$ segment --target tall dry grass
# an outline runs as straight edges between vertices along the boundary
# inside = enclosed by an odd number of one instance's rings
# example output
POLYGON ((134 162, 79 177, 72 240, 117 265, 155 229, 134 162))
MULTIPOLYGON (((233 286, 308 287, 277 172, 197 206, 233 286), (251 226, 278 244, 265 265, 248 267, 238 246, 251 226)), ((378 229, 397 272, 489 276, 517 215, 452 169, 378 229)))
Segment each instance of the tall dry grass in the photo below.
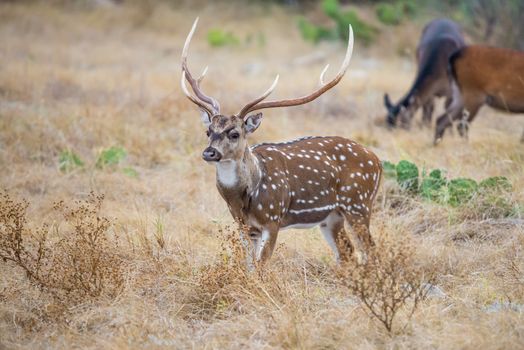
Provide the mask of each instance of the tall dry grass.
MULTIPOLYGON (((277 8, 210 3, 206 6, 150 4, 146 9, 135 6, 79 8, 34 2, 0 4, 0 188, 7 190, 1 214, 16 213, 23 225, 19 236, 2 221, 2 242, 22 242, 25 258, 0 261, 0 348, 135 348, 140 347, 223 348, 519 348, 524 341, 522 306, 524 299, 522 280, 524 231, 521 214, 499 215, 504 208, 487 205, 482 197, 455 209, 403 194, 392 180, 385 180, 374 210, 371 230, 374 238, 389 237, 385 247, 405 256, 405 271, 438 271, 430 283, 437 288, 420 300, 410 318, 410 297, 399 308, 390 333, 340 277, 333 258, 318 230, 281 232, 274 257, 262 271, 247 272, 227 208, 215 190, 213 169, 199 159, 206 142, 198 114, 178 89, 180 48, 195 16, 202 18, 191 48, 190 65, 194 71, 210 64, 205 90, 221 100, 225 112, 235 113, 242 103, 263 91, 278 71, 282 78, 274 97, 296 96, 314 88, 323 65, 329 61, 335 67, 343 57, 343 48, 334 43, 313 47, 301 40, 289 13, 277 8), (264 34, 266 46, 245 43, 233 48, 209 49, 204 36, 211 27, 220 27, 243 36, 264 34), (128 157, 114 167, 96 168, 98 156, 113 145, 125 149, 128 157), (76 153, 85 164, 65 173, 58 162, 64 149, 76 153), (47 265, 36 269, 41 282, 29 275, 38 265, 39 245, 45 233, 47 265), (103 203, 89 196, 92 191, 104 195, 103 203)), ((384 160, 408 159, 428 168, 445 168, 450 177, 466 176, 479 180, 488 176, 505 175, 515 188, 503 198, 512 204, 524 202, 524 148, 518 143, 523 118, 483 110, 472 126, 469 143, 449 134, 436 149, 431 144, 432 130, 415 127, 410 131, 388 131, 376 124, 383 118, 382 95, 386 90, 396 99, 406 90, 415 71, 411 58, 396 57, 397 46, 415 47, 418 23, 383 34, 380 44, 367 50, 357 44, 349 72, 338 87, 309 106, 265 112, 263 124, 251 142, 284 140, 306 135, 341 135, 369 145, 384 160)), ((387 292, 408 290, 402 280, 387 292)))

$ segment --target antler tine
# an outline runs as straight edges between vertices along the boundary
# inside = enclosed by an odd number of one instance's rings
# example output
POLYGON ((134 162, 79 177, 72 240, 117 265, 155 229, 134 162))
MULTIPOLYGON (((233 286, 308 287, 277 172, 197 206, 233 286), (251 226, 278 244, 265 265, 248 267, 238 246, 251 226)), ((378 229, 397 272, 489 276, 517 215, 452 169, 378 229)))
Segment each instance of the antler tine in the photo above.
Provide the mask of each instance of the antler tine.
MULTIPOLYGON (((197 98, 204 102, 209 104, 212 106, 213 114, 218 114, 220 111, 220 106, 217 100, 207 95, 201 91, 200 87, 200 83, 203 79, 207 71, 207 66, 204 70, 200 77, 195 80, 189 70, 187 63, 187 58, 189 46, 190 42, 198 24, 199 18, 197 17, 194 22, 192 27, 187 37, 183 48, 181 60, 182 70, 185 74, 185 79, 190 83, 191 87, 197 98)), ((195 97, 189 99, 195 103, 195 97)), ((210 111, 210 108, 205 109, 210 111)), ((197 103, 199 106, 201 105, 197 103)))
POLYGON ((204 110, 210 115, 208 116, 213 116, 214 112, 210 107, 194 97, 190 93, 187 87, 186 82, 187 77, 186 76, 186 72, 184 71, 182 72, 181 83, 181 87, 184 93, 188 98, 190 100, 204 110))
POLYGON ((329 65, 328 63, 322 71, 320 75, 319 82, 320 82, 320 86, 321 86, 325 85, 324 80, 324 76, 327 71, 329 67, 329 65))
POLYGON ((348 68, 351 58, 353 49, 354 41, 353 31, 351 25, 349 25, 349 34, 348 45, 345 57, 341 67, 338 73, 331 81, 324 83, 323 79, 328 67, 324 68, 320 76, 321 87, 309 95, 293 99, 279 100, 263 102, 255 104, 249 103, 251 107, 247 108, 247 106, 242 109, 243 113, 241 116, 243 116, 250 112, 257 110, 276 107, 282 107, 295 106, 311 102, 336 85, 341 80, 348 68))
POLYGON ((279 77, 278 73, 272 84, 263 94, 243 107, 241 111, 237 115, 243 118, 246 115, 250 108, 251 108, 259 103, 270 95, 273 91, 278 83, 279 77))
POLYGON ((204 78, 208 70, 208 66, 206 66, 200 76, 201 77, 199 77, 196 79, 199 84, 200 84, 200 83, 204 78))

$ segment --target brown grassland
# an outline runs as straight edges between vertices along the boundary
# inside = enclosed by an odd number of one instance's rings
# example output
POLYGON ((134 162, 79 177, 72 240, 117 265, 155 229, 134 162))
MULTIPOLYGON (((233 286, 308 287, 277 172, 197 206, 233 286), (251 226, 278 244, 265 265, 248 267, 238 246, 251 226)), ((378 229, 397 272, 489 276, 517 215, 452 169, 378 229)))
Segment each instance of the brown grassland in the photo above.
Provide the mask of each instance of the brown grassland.
POLYGON ((524 118, 483 109, 471 128, 469 142, 448 133, 439 147, 432 147, 433 130, 416 126, 410 131, 387 131, 380 123, 385 113, 381 97, 386 90, 397 99, 408 88, 415 70, 412 55, 400 57, 397 52, 415 47, 422 23, 407 24, 392 30, 385 27, 377 44, 367 49, 357 42, 348 73, 337 87, 308 106, 268 111, 252 142, 287 140, 307 135, 341 135, 370 146, 383 161, 411 160, 421 167, 446 169, 450 177, 484 178, 503 174, 511 181, 514 190, 504 199, 522 208, 509 218, 473 199, 457 209, 401 193, 393 180, 384 180, 373 212, 371 233, 383 251, 390 275, 372 279, 363 271, 341 272, 318 229, 281 231, 275 254, 263 271, 245 272, 232 217, 216 189, 214 169, 200 159, 207 140, 196 109, 179 90, 181 46, 195 16, 202 18, 190 51, 190 66, 194 72, 210 66, 204 89, 222 102, 224 112, 234 113, 251 98, 265 90, 276 73, 282 74, 275 97, 297 96, 313 89, 323 66, 329 61, 332 75, 345 53, 341 43, 308 44, 301 39, 292 14, 278 7, 247 6, 242 3, 168 6, 164 4, 83 9, 35 3, 0 3, 0 191, 0 257, 0 349, 39 348, 341 348, 345 349, 406 348, 516 349, 524 347, 524 217, 524 145, 519 144, 524 118), (371 290, 377 297, 415 286, 417 279, 436 285, 411 313, 412 298, 398 311, 390 333, 366 308, 354 292, 351 278, 360 277, 371 284, 371 290), (214 26, 233 31, 243 43, 229 48, 209 48, 205 33, 214 26), (114 146, 123 147, 128 157, 118 165, 96 166, 101 150, 114 146), (85 165, 65 172, 59 168, 60 153, 70 150, 82 159, 85 165), (373 283, 385 283, 392 274, 401 278, 384 291, 373 290, 373 283))

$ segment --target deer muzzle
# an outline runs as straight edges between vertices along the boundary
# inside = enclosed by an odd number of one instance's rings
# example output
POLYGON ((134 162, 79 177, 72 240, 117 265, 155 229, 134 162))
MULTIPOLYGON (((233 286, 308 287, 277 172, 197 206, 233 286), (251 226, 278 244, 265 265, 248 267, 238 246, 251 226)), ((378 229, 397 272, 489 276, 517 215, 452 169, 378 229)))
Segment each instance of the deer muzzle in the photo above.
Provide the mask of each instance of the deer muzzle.
POLYGON ((222 154, 219 151, 212 147, 208 147, 203 151, 202 155, 203 159, 208 162, 216 161, 217 163, 222 158, 222 154))

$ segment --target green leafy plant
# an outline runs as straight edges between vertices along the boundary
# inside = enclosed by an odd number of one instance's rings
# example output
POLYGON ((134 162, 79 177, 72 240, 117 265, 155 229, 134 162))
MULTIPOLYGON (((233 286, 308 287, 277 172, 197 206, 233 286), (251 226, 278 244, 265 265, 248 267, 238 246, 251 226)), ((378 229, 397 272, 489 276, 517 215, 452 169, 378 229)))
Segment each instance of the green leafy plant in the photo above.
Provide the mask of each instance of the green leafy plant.
POLYGON ((207 39, 209 44, 214 47, 230 46, 239 45, 240 41, 234 34, 230 32, 226 32, 221 29, 216 28, 208 31, 207 35, 207 39))
POLYGON ((384 3, 380 3, 376 8, 376 15, 379 20, 383 23, 387 25, 397 25, 401 23, 403 15, 401 7, 396 4, 384 3))
POLYGON ((437 201, 442 197, 444 188, 447 184, 447 181, 444 176, 442 170, 438 169, 433 169, 429 174, 429 176, 423 176, 422 182, 420 188, 420 193, 422 197, 433 200, 437 201))
POLYGON ((80 168, 84 166, 84 163, 77 154, 70 150, 65 150, 60 153, 59 158, 59 169, 63 172, 69 172, 77 168, 80 168))
POLYGON ((512 186, 508 179, 502 176, 490 177, 483 180, 478 184, 475 180, 467 178, 447 179, 443 170, 439 169, 433 169, 428 174, 423 170, 419 187, 419 173, 416 165, 403 159, 396 165, 388 161, 383 161, 382 164, 385 178, 395 179, 401 190, 441 204, 445 204, 455 207, 462 207, 473 215, 484 218, 496 218, 522 215, 522 205, 515 201, 511 194, 512 186))
POLYGON ((478 184, 474 180, 467 178, 459 178, 450 180, 448 186, 448 203, 453 206, 457 206, 466 202, 471 199, 477 190, 478 184))
POLYGON ((497 176, 493 177, 490 177, 483 180, 479 183, 479 185, 480 189, 485 190, 506 191, 510 191, 512 190, 512 186, 508 179, 506 177, 502 176, 497 176))
POLYGON ((348 41, 348 28, 351 23, 354 34, 360 41, 366 45, 372 42, 378 32, 376 28, 368 24, 360 18, 354 10, 342 11, 339 4, 339 0, 324 0, 321 5, 323 12, 335 22, 334 28, 328 28, 316 25, 301 17, 298 22, 298 27, 304 39, 316 43, 322 40, 330 40, 338 38, 344 41, 348 41))
POLYGON ((317 43, 322 40, 330 40, 335 37, 334 33, 329 29, 325 28, 321 26, 317 26, 313 24, 306 19, 301 16, 298 21, 298 27, 304 40, 312 42, 317 43))
POLYGON ((401 160, 396 167, 397 181, 401 188, 410 192, 416 193, 418 190, 418 182, 419 172, 418 168, 415 164, 410 162, 406 160, 401 160))
POLYGON ((127 157, 127 153, 125 149, 121 147, 117 146, 113 146, 108 149, 102 150, 96 162, 96 168, 103 168, 111 166, 116 166, 121 162, 127 157))

